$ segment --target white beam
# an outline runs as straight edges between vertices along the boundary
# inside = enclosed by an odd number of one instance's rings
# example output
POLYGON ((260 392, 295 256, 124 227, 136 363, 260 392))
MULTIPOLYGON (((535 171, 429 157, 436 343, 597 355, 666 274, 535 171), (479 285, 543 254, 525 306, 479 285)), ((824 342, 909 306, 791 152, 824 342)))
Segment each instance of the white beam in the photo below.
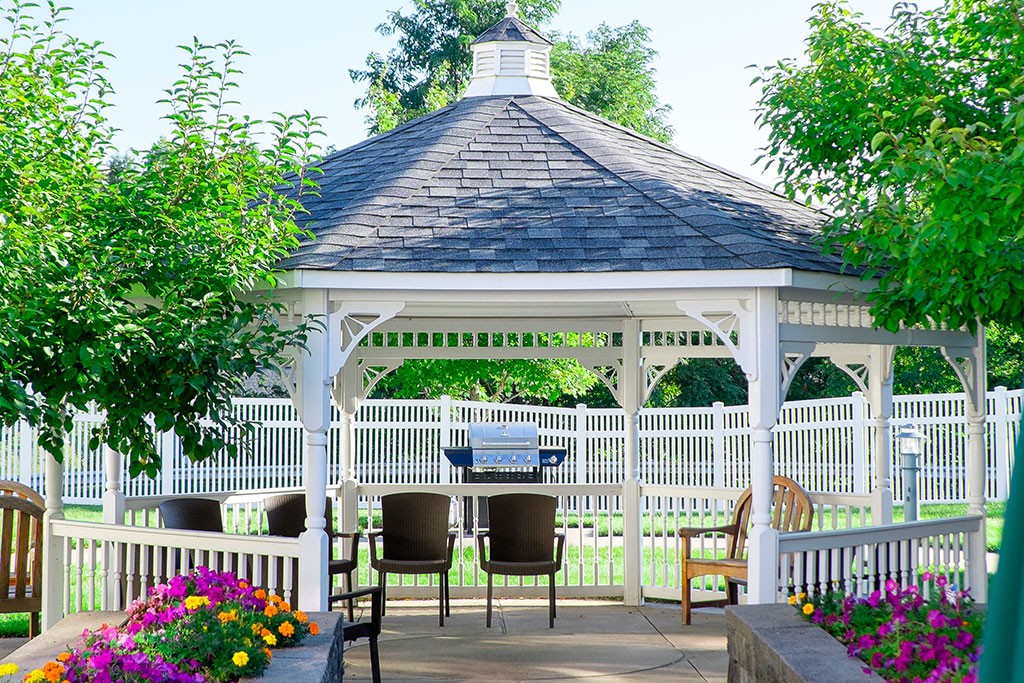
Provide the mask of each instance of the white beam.
POLYGON ((625 412, 625 479, 623 483, 624 565, 624 602, 628 605, 640 605, 642 601, 642 524, 640 488, 640 448, 639 415, 643 395, 642 359, 640 355, 640 327, 638 319, 624 321, 622 349, 623 360, 619 377, 619 401, 625 412))

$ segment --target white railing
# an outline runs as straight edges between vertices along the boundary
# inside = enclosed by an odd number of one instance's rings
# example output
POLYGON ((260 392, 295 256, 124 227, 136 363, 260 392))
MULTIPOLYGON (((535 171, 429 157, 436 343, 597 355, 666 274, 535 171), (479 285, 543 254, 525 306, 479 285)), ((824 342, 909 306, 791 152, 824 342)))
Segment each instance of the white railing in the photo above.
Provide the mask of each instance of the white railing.
MULTIPOLYGON (((459 473, 442 457, 442 446, 465 444, 467 422, 475 420, 536 421, 544 445, 567 447, 568 455, 563 466, 546 471, 547 482, 573 484, 618 484, 624 479, 624 416, 619 409, 555 408, 441 400, 368 400, 355 418, 355 468, 357 481, 367 484, 444 484, 458 481, 459 473)), ((158 479, 123 477, 128 496, 159 496, 302 487, 302 427, 288 399, 237 399, 234 404, 237 415, 258 425, 245 455, 237 461, 218 459, 196 464, 184 457, 173 434, 154 434, 155 443, 166 464, 158 479)), ((651 485, 744 489, 749 483, 747 407, 716 404, 706 408, 645 409, 641 414, 641 480, 651 485)), ((799 481, 808 489, 855 495, 869 492, 873 469, 874 423, 862 393, 843 398, 785 403, 775 433, 776 470, 799 481)), ((962 502, 965 498, 965 457, 966 425, 962 394, 896 396, 892 424, 917 423, 927 435, 922 459, 920 498, 923 502, 962 502)), ((988 393, 987 476, 989 500, 1005 500, 1021 412, 1021 390, 998 389, 988 393)), ((88 448, 88 431, 103 418, 94 414, 76 415, 64 483, 64 500, 70 503, 99 504, 103 489, 103 453, 88 448)), ((22 423, 0 430, 0 478, 15 479, 43 491, 44 459, 32 430, 22 423)), ((340 430, 331 430, 328 450, 330 482, 340 480, 340 430)), ((900 466, 893 462, 894 495, 901 496, 900 466)))
POLYGON ((931 520, 858 529, 839 529, 831 531, 779 534, 780 577, 779 586, 781 592, 823 591, 838 589, 863 596, 877 590, 884 591, 886 582, 891 579, 903 587, 914 585, 930 591, 930 584, 921 580, 923 572, 928 571, 937 576, 944 575, 951 585, 969 589, 969 571, 980 572, 984 577, 985 557, 973 557, 971 549, 977 547, 976 536, 982 532, 981 516, 931 520))
POLYGON ((131 601, 147 594, 148 588, 177 574, 185 573, 197 566, 206 566, 222 571, 232 571, 251 578, 255 584, 269 586, 287 600, 292 599, 296 581, 295 564, 299 555, 299 540, 290 538, 251 536, 103 524, 51 519, 50 526, 52 537, 63 546, 64 565, 59 604, 63 607, 61 616, 90 609, 124 610, 131 601))

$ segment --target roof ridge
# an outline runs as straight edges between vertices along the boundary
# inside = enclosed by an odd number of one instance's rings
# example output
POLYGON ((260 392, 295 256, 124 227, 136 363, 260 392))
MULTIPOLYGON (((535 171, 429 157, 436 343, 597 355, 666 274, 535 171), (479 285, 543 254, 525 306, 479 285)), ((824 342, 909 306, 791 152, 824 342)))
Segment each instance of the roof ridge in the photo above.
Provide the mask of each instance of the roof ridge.
POLYGON ((788 202, 792 202, 829 218, 828 211, 791 198, 764 184, 702 158, 689 154, 674 146, 663 142, 586 110, 560 99, 544 98, 549 101, 560 105, 597 122, 619 130, 642 141, 655 145, 677 156, 699 165, 704 166, 743 183, 773 195, 788 202))

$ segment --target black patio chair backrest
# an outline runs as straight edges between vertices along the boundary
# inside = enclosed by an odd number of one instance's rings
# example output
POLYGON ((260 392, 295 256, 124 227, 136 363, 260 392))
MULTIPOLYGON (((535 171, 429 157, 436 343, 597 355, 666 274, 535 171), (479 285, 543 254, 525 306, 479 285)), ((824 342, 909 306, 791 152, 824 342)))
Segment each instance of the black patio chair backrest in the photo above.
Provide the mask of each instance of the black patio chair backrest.
POLYGON ((449 527, 450 497, 442 494, 418 492, 382 495, 381 504, 382 515, 383 559, 389 560, 418 561, 447 559, 449 527))
POLYGON ((216 499, 198 498, 178 498, 167 500, 159 504, 159 511, 165 528, 180 529, 223 533, 220 502, 216 499))
POLYGON ((491 560, 497 562, 552 562, 555 534, 556 497, 538 494, 504 494, 488 497, 491 560))

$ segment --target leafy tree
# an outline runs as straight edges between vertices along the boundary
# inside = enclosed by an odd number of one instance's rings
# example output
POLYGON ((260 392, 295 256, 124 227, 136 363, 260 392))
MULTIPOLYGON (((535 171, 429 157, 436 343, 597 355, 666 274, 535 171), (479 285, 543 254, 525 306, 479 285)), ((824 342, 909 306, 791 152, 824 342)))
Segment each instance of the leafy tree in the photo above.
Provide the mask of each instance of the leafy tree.
MULTIPOLYGON (((367 57, 365 70, 349 70, 353 81, 367 83, 366 95, 355 102, 358 107, 370 110, 367 121, 371 135, 380 133, 456 101, 465 89, 472 70, 471 42, 506 14, 504 0, 414 0, 414 12, 389 11, 388 20, 377 28, 385 36, 398 35, 398 45, 385 56, 373 52, 367 57)), ((670 109, 659 102, 655 92, 654 71, 649 65, 658 54, 649 45, 648 29, 634 21, 618 29, 603 24, 588 36, 588 45, 571 35, 557 41, 552 51, 551 64, 555 87, 566 101, 668 143, 673 132, 665 119, 670 109)), ((520 15, 533 26, 543 26, 557 13, 561 0, 525 0, 520 3, 520 15)))
POLYGON ((775 165, 789 195, 808 195, 826 203, 835 214, 826 235, 840 247, 846 264, 866 278, 878 276, 880 285, 870 297, 875 321, 892 331, 900 325, 943 323, 956 327, 997 322, 1016 332, 1024 330, 1024 149, 1024 9, 1020 3, 997 0, 947 0, 935 10, 921 10, 909 2, 896 5, 891 25, 883 32, 866 25, 845 3, 831 0, 817 6, 811 20, 805 65, 789 58, 761 70, 760 122, 769 129, 768 166, 775 165))
MULTIPOLYGON (((388 12, 388 19, 376 29, 383 36, 398 35, 397 47, 386 56, 376 53, 368 54, 365 70, 351 69, 350 74, 353 81, 367 83, 366 95, 355 102, 358 107, 371 110, 366 120, 371 134, 381 133, 458 100, 467 85, 471 71, 471 42, 505 15, 505 0, 414 0, 412 14, 405 14, 400 10, 388 12)), ((543 25, 557 12, 561 0, 522 0, 519 14, 532 25, 543 25)))
POLYGON ((275 285, 274 264, 297 241, 298 229, 292 219, 312 182, 302 171, 315 148, 318 121, 308 113, 261 122, 231 114, 230 105, 241 50, 232 43, 186 46, 181 78, 165 93, 171 135, 140 155, 119 157, 109 169, 102 161, 113 152, 104 116, 110 88, 103 76, 104 51, 60 31, 63 10, 53 7, 39 19, 30 3, 2 2, 0 6, 12 31, 0 38, 0 91, 20 94, 0 101, 0 418, 9 423, 23 416, 40 426, 40 445, 59 459, 74 410, 94 406, 107 412, 107 421, 93 432, 93 446, 103 441, 129 457, 131 474, 158 472, 160 463, 151 439, 149 419, 158 430, 174 429, 186 454, 195 459, 239 451, 229 402, 245 377, 274 365, 287 344, 301 342, 304 330, 284 331, 277 326, 267 292, 275 285), (265 147, 258 144, 262 128, 270 128, 265 147))
POLYGON ((554 86, 561 96, 568 102, 663 142, 671 142, 673 131, 666 118, 671 108, 660 103, 655 92, 654 70, 650 65, 658 53, 650 47, 649 29, 634 21, 620 28, 613 28, 603 23, 597 29, 587 34, 588 44, 582 44, 572 33, 556 43, 552 50, 551 60, 554 86))
POLYGON ((573 359, 551 360, 408 360, 393 374, 383 379, 376 389, 375 397, 400 398, 436 398, 442 395, 448 395, 459 399, 548 404, 555 403, 562 397, 581 396, 598 382, 596 377, 573 359))

